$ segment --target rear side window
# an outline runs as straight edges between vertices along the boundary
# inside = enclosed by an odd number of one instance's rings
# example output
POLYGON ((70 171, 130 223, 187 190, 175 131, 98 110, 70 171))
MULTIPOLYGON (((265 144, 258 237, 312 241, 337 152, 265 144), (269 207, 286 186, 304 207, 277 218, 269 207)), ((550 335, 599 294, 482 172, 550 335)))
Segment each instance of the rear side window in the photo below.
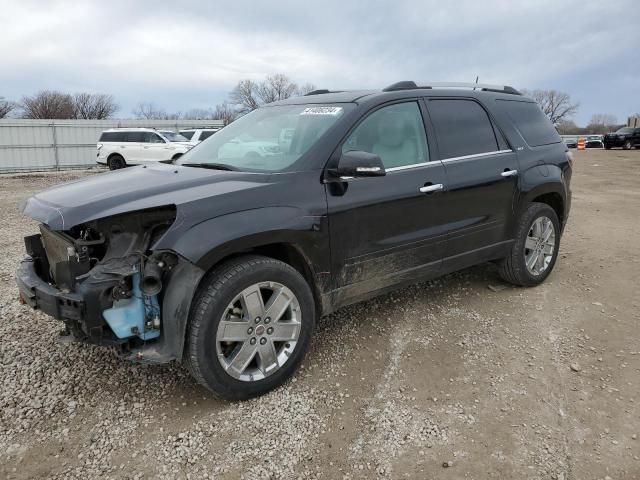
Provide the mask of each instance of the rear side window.
MULTIPOLYGON (((200 135, 199 140, 202 141, 208 138, 216 132, 214 131, 202 131, 200 135)), ((191 138, 190 136, 189 138, 191 138)))
POLYGON ((556 143, 560 143, 562 140, 550 121, 535 102, 529 102, 506 100, 497 100, 503 107, 528 145, 534 147, 556 143))
POLYGON ((195 132, 196 131, 180 131, 180 134, 186 138, 190 140, 193 136, 195 132))
POLYGON ((140 143, 145 142, 145 132, 127 132, 126 135, 126 141, 129 142, 138 142, 140 143))
POLYGON ((442 159, 494 152, 499 150, 493 126, 485 110, 476 101, 460 99, 433 99, 428 102, 428 108, 434 127, 439 150, 442 159))

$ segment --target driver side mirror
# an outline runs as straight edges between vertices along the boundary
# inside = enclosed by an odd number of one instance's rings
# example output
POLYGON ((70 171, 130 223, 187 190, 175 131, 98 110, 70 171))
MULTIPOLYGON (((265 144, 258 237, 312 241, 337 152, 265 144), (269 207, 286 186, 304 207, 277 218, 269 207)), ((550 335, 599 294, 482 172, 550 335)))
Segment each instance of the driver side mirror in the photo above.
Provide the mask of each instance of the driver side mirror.
POLYGON ((363 151, 347 151, 342 154, 339 160, 338 167, 331 171, 332 175, 339 177, 370 177, 385 176, 386 172, 381 158, 376 154, 363 151))

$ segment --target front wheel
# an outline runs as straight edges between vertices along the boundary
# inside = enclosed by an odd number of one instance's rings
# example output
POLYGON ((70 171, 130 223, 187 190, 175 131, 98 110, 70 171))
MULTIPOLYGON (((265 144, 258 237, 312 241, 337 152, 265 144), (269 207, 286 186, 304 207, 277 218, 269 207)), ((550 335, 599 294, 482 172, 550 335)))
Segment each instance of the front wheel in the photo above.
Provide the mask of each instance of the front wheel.
POLYGON ((624 144, 623 148, 626 150, 631 150, 633 147, 633 142, 631 140, 627 140, 624 144))
POLYGON ((550 206, 540 203, 531 203, 521 216, 517 224, 515 240, 507 257, 501 261, 499 268, 499 274, 505 280, 511 283, 522 286, 534 286, 543 282, 551 272, 557 259, 560 239, 560 227, 557 215, 550 206))
POLYGON ((260 256, 242 256, 227 262, 213 271, 205 278, 193 305, 185 355, 187 365, 196 380, 217 395, 230 400, 245 399, 261 395, 281 385, 296 371, 308 349, 315 323, 315 307, 310 287, 300 273, 289 265, 274 259, 260 256))

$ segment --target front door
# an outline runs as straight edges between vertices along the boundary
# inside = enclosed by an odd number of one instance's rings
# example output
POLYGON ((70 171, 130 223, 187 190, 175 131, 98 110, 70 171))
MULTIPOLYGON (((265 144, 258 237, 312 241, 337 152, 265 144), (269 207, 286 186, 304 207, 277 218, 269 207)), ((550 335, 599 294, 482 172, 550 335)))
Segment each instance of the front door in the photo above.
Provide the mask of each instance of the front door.
POLYGON ((145 140, 142 152, 143 158, 146 161, 170 160, 170 151, 167 149, 168 145, 162 137, 153 132, 144 132, 145 140))
POLYGON ((340 183, 327 183, 327 195, 335 294, 334 302, 341 304, 364 298, 371 292, 383 290, 388 287, 418 278, 437 274, 445 248, 446 232, 444 228, 442 190, 446 184, 444 165, 430 156, 420 105, 416 100, 383 106, 364 118, 348 137, 342 146, 340 151, 359 150, 377 154, 381 157, 387 173, 382 177, 347 179, 340 183))

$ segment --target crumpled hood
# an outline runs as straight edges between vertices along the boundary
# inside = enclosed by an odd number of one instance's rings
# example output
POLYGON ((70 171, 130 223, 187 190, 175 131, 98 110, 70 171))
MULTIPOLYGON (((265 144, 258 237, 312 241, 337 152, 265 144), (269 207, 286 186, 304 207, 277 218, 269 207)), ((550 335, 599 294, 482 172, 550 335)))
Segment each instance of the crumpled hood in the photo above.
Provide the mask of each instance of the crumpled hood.
MULTIPOLYGON (((55 230, 66 230, 85 222, 122 213, 167 205, 180 205, 204 198, 218 196, 259 187, 265 184, 266 175, 159 164, 135 167, 96 175, 52 187, 27 199, 21 207, 23 214, 43 223, 55 230)), ((220 214, 224 213, 224 206, 220 201, 216 201, 220 214)))

